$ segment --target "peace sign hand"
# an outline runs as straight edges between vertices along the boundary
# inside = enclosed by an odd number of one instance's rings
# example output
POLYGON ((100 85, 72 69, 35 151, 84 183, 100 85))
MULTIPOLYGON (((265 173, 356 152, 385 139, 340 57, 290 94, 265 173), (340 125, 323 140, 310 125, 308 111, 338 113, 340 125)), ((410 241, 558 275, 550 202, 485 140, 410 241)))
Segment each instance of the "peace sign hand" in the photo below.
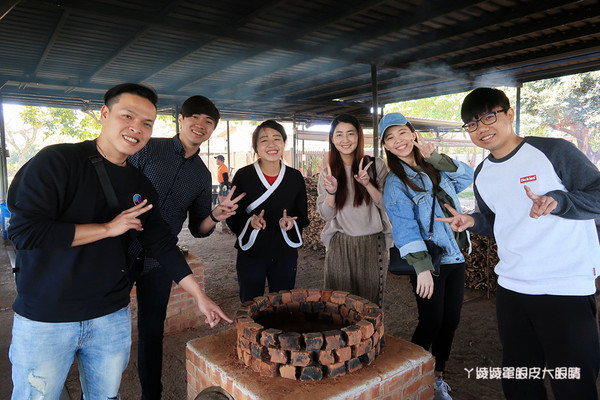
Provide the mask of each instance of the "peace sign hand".
POLYGON ((251 220, 251 225, 253 229, 265 229, 266 227, 266 222, 263 217, 264 217, 264 214, 265 210, 263 209, 260 214, 256 215, 254 215, 252 221, 251 220))
POLYGON ((212 210, 213 215, 217 220, 222 221, 235 214, 235 211, 238 207, 238 202, 247 194, 242 192, 242 194, 233 199, 232 198, 234 192, 237 186, 233 186, 230 191, 228 195, 223 199, 223 201, 212 210))
POLYGON ((284 208, 283 212, 283 216, 281 220, 280 219, 280 224, 281 226, 286 232, 293 228, 294 224, 294 220, 298 219, 296 218, 298 217, 289 217, 287 216, 287 212, 284 208))
POLYGON ((533 202, 533 204, 529 216, 532 218, 537 219, 541 216, 549 215, 558 205, 557 201, 553 197, 549 196, 541 196, 535 195, 527 185, 524 186, 527 195, 533 202))
POLYGON ((147 204, 148 200, 143 200, 142 202, 120 213, 112 220, 106 223, 106 226, 108 230, 108 237, 116 237, 126 232, 131 229, 138 231, 143 231, 141 220, 137 217, 153 208, 152 204, 147 204))
POLYGON ((456 232, 461 232, 474 226, 475 222, 474 218, 470 215, 459 213, 458 211, 448 204, 443 205, 452 213, 453 217, 441 217, 435 218, 435 221, 444 222, 449 223, 452 230, 456 232))
POLYGON ((364 158, 362 158, 359 164, 359 168, 358 172, 359 173, 354 175, 354 179, 355 179, 361 184, 366 187, 367 187, 370 182, 370 177, 369 179, 368 171, 369 167, 373 164, 373 161, 370 161, 363 169, 363 164, 364 158))
POLYGON ((426 142, 422 136, 417 130, 415 139, 413 140, 413 144, 419 149, 422 155, 425 159, 429 158, 434 153, 436 149, 434 144, 430 142, 426 142))
POLYGON ((337 179, 331 174, 331 170, 329 164, 320 172, 323 174, 324 178, 323 185, 325 189, 328 194, 333 195, 337 192, 338 184, 337 179))

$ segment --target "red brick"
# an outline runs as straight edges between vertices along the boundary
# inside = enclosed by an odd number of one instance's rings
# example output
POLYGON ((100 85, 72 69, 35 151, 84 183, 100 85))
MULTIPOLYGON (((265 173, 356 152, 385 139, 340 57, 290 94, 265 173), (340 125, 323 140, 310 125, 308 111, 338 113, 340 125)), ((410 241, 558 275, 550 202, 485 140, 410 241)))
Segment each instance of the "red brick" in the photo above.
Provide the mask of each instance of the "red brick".
POLYGON ((405 387, 402 391, 402 397, 405 398, 418 398, 418 394, 417 396, 415 396, 421 387, 421 381, 422 380, 418 379, 417 380, 405 387))
POLYGON ((361 332, 363 339, 365 339, 369 338, 373 335, 374 331, 374 327, 373 326, 370 322, 362 320, 356 323, 357 327, 358 325, 361 330, 361 332))
POLYGON ((345 362, 341 362, 335 364, 329 365, 325 365, 324 367, 326 376, 330 378, 335 378, 333 377, 345 375, 347 371, 346 368, 345 362))
POLYGON ((337 349, 333 351, 335 356, 336 362, 344 362, 350 360, 352 357, 352 351, 350 346, 347 346, 340 349, 337 349))
POLYGON ((356 345, 352 346, 352 357, 355 358, 359 357, 368 352, 371 351, 372 345, 372 340, 369 338, 362 341, 356 345))
POLYGON ((339 314, 339 305, 331 302, 326 302, 325 305, 325 312, 331 314, 339 314))
POLYGON ((361 368, 362 368, 362 362, 357 358, 353 358, 345 362, 347 371, 351 373, 352 372, 354 372, 361 368))
POLYGON ((339 349, 346 346, 346 344, 342 336, 342 332, 338 330, 323 331, 323 335, 325 339, 326 343, 325 350, 332 350, 339 349))
POLYGON ((268 297, 264 296, 259 296, 254 298, 254 301, 256 305, 257 311, 259 312, 263 310, 269 306, 269 301, 268 297))
POLYGON ((299 366, 301 367, 308 366, 312 360, 311 354, 310 352, 302 351, 291 351, 290 354, 290 364, 294 366, 299 366))
POLYGON ((278 329, 270 328, 263 331, 262 332, 261 340, 260 343, 264 346, 274 346, 278 344, 279 343, 278 338, 282 331, 278 329))
POLYGON ((243 351, 242 353, 243 357, 243 361, 246 366, 251 366, 252 362, 254 359, 251 354, 250 352, 243 351))
POLYGON ((321 296, 322 302, 328 302, 333 292, 332 290, 328 289, 325 289, 321 290, 321 296))
POLYGON ((277 363, 284 364, 288 363, 288 356, 286 351, 276 348, 268 348, 268 352, 270 357, 270 361, 274 363, 277 363))
POLYGON ((281 294, 282 298, 282 304, 287 304, 292 302, 291 292, 282 290, 282 291, 278 292, 281 294))
POLYGON ((435 360, 432 356, 428 361, 421 365, 421 374, 424 375, 434 372, 435 360))
POLYGON ((324 365, 334 364, 335 362, 335 358, 333 352, 334 351, 323 350, 317 353, 318 362, 324 365))
POLYGON ((261 334, 264 328, 262 325, 255 323, 250 323, 244 327, 243 334, 243 336, 252 342, 257 344, 261 342, 260 341, 261 334))
POLYGON ((288 311, 292 312, 296 312, 300 310, 300 303, 291 302, 291 303, 286 304, 288 311))
POLYGON ((340 305, 339 310, 340 315, 347 319, 349 314, 350 310, 345 304, 341 304, 343 305, 340 305))
POLYGON ((297 378, 297 368, 291 365, 281 365, 279 369, 279 372, 281 376, 288 379, 292 379, 296 380, 297 378))
POLYGON ((280 346, 282 350, 293 351, 301 351, 300 338, 300 334, 295 332, 285 332, 281 334, 280 333, 279 338, 280 346))
POLYGON ((306 301, 311 302, 320 302, 321 300, 321 290, 312 289, 308 289, 307 292, 307 297, 306 301))
POLYGON ((365 311, 363 312, 367 313, 371 310, 376 309, 380 309, 380 308, 377 304, 370 302, 368 302, 364 304, 365 311))
POLYGON ((381 325, 383 324, 383 311, 380 309, 373 309, 368 312, 363 314, 363 318, 367 321, 372 323, 375 329, 376 329, 381 325))
POLYGON ((291 293, 292 301, 293 302, 297 303, 301 303, 306 302, 307 295, 307 291, 303 289, 293 289, 289 292, 291 293))
POLYGON ((362 298, 358 296, 351 294, 350 294, 346 296, 345 304, 349 309, 353 310, 357 310, 358 304, 361 302, 362 298))
POLYGON ((434 398, 434 387, 432 386, 430 386, 419 392, 419 400, 430 400, 434 398))
POLYGON ((346 296, 350 294, 349 293, 345 291, 334 291, 331 296, 330 300, 328 300, 332 303, 339 305, 345 304, 346 298, 346 296))
POLYGON ((362 333, 359 326, 355 325, 351 325, 341 329, 344 335, 344 339, 346 340, 347 345, 351 345, 350 346, 354 345, 358 343, 362 340, 362 333))
POLYGON ((322 379, 323 377, 323 371, 321 367, 322 366, 314 365, 310 365, 312 366, 308 366, 301 368, 301 371, 299 379, 302 381, 318 381, 322 379))
POLYGON ((277 293, 269 293, 267 296, 271 305, 274 306, 280 305, 282 300, 282 298, 281 294, 277 293))
POLYGON ((262 376, 271 377, 279 376, 278 375, 279 364, 266 362, 259 360, 254 360, 252 364, 252 369, 256 372, 262 376))
POLYGON ((377 355, 375 349, 372 349, 361 356, 359 357, 362 363, 366 365, 368 365, 372 363, 375 359, 377 355))
POLYGON ((258 344, 252 343, 251 346, 251 353, 253 357, 262 361, 269 361, 269 357, 268 352, 266 347, 258 344))
POLYGON ((299 308, 300 312, 306 313, 310 313, 312 310, 312 304, 314 303, 306 302, 301 302, 303 303, 299 303, 299 308))
POLYGON ((321 333, 317 332, 313 332, 311 333, 307 333, 303 334, 305 345, 306 343, 306 350, 309 351, 318 351, 323 347, 324 341, 323 336, 321 333))
POLYGON ((319 313, 325 310, 325 304, 322 302, 319 301, 311 303, 311 308, 312 312, 319 313))

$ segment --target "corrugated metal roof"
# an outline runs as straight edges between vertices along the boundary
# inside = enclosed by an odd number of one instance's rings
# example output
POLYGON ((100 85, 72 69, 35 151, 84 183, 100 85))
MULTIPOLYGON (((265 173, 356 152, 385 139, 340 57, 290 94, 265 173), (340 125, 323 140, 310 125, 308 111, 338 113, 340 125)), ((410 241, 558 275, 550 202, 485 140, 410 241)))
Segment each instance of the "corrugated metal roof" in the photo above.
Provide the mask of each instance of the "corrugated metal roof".
POLYGON ((346 0, 342 2, 329 0, 225 0, 213 1, 169 0, 60 0, 13 0, 0 7, 0 94, 4 102, 73 107, 101 104, 102 95, 109 87, 125 81, 142 82, 155 88, 159 93, 161 109, 173 109, 190 95, 202 94, 212 99, 227 118, 326 120, 341 112, 352 112, 367 120, 372 94, 371 66, 376 65, 380 104, 469 90, 477 86, 518 85, 527 81, 579 72, 600 69, 600 0, 559 1, 555 0, 425 1, 346 0))

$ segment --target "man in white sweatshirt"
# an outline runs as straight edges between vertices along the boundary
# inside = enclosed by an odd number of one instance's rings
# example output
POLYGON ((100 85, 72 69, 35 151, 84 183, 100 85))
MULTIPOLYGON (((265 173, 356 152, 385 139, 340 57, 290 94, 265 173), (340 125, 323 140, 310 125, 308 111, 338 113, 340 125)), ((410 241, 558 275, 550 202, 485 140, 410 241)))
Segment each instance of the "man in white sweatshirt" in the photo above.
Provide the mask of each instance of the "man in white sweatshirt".
POLYGON ((600 248, 593 219, 600 216, 600 172, 573 144, 561 139, 517 136, 513 128, 515 112, 504 92, 491 88, 477 88, 463 100, 461 116, 473 142, 491 153, 475 170, 474 188, 478 211, 467 216, 452 209, 453 217, 438 219, 449 223, 454 231, 469 230, 474 233, 495 237, 500 260, 494 270, 498 275, 497 307, 498 327, 503 349, 502 385, 507 399, 547 399, 543 378, 550 378, 555 399, 598 399, 596 381, 600 368, 600 344, 598 329, 595 280, 600 266, 600 248))

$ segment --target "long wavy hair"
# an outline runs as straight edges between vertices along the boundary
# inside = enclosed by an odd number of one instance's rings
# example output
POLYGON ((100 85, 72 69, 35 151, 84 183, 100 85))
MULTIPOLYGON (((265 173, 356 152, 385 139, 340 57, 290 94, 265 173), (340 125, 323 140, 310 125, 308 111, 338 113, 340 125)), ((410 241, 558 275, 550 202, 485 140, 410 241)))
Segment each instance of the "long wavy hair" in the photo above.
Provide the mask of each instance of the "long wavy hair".
MULTIPOLYGON (((361 160, 364 156, 364 136, 361 124, 354 116, 347 114, 341 114, 332 121, 329 134, 329 143, 330 147, 328 157, 328 162, 331 170, 332 176, 336 178, 338 184, 335 199, 336 210, 342 209, 348 196, 347 183, 347 179, 343 161, 340 153, 333 143, 333 135, 338 124, 343 122, 348 123, 354 126, 357 132, 357 146, 354 152, 351 168, 351 172, 352 176, 358 173, 359 165, 361 160)), ((354 191, 354 199, 353 203, 354 207, 358 207, 364 202, 368 205, 371 200, 370 196, 366 188, 354 179, 352 179, 354 191)), ((371 183, 377 187, 376 181, 375 183, 371 177, 371 183)))
MULTIPOLYGON (((386 149, 386 156, 389 169, 395 175, 403 182, 405 186, 409 187, 414 190, 420 192, 426 192, 426 189, 418 185, 408 178, 408 177, 403 166, 408 164, 405 163, 398 157, 386 149)), ((412 151, 416 164, 428 175, 432 182, 434 190, 439 186, 441 178, 440 172, 430 164, 425 161, 419 149, 415 145, 412 150, 412 151)), ((416 131, 414 127, 409 121, 406 125, 414 134, 416 131)), ((382 144, 385 144, 385 134, 383 137, 382 144)))

